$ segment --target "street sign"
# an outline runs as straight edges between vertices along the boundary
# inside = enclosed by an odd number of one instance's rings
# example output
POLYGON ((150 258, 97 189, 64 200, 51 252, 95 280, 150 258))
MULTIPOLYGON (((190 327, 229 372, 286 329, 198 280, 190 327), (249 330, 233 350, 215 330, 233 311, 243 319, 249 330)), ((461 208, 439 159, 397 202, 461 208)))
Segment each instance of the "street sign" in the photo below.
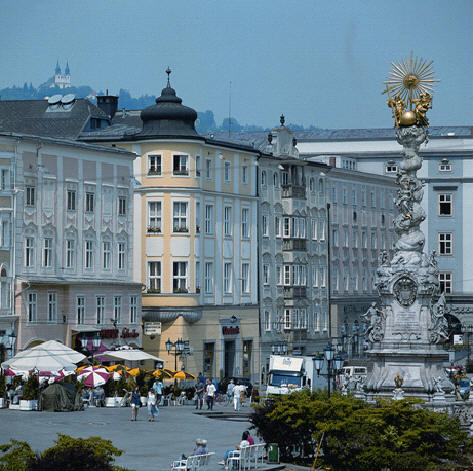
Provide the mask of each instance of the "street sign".
POLYGON ((161 322, 145 322, 144 325, 144 334, 147 335, 161 335, 161 322))

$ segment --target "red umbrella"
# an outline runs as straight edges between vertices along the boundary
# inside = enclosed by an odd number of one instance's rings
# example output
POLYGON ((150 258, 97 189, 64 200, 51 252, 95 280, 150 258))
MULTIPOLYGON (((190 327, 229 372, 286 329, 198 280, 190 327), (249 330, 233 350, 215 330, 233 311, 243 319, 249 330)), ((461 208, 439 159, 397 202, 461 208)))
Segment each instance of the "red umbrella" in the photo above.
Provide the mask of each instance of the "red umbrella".
POLYGON ((11 369, 7 368, 6 367, 3 371, 3 374, 6 376, 15 376, 23 374, 20 372, 16 372, 11 369))
POLYGON ((82 372, 78 377, 78 381, 83 381, 85 386, 94 387, 103 385, 107 382, 111 375, 104 369, 101 371, 97 369, 92 371, 82 372))

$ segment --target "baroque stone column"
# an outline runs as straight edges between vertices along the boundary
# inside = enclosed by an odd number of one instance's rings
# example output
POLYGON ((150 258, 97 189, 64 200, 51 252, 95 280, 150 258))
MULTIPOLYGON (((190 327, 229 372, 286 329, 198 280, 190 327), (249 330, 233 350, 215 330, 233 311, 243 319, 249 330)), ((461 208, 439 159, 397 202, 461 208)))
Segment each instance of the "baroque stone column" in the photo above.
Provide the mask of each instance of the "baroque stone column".
POLYGON ((400 127, 396 134, 397 141, 403 146, 403 159, 400 164, 397 177, 398 190, 394 200, 398 213, 393 222, 398 238, 394 246, 394 255, 390 261, 386 251, 381 251, 376 283, 381 299, 379 307, 374 302, 363 318, 368 325, 366 332, 372 346, 368 353, 369 358, 373 363, 373 367, 364 384, 364 389, 369 400, 379 396, 391 396, 397 374, 403 379, 403 390, 406 396, 415 396, 430 400, 436 390, 436 384, 441 384, 444 391, 448 393, 453 389, 441 365, 449 356, 440 344, 448 337, 447 330, 448 326, 445 316, 445 299, 443 295, 439 297, 438 267, 434 250, 429 256, 424 253, 425 237, 419 226, 427 217, 421 206, 424 183, 417 178, 417 171, 422 167, 422 158, 419 154, 419 146, 429 139, 425 127, 414 124, 400 127))

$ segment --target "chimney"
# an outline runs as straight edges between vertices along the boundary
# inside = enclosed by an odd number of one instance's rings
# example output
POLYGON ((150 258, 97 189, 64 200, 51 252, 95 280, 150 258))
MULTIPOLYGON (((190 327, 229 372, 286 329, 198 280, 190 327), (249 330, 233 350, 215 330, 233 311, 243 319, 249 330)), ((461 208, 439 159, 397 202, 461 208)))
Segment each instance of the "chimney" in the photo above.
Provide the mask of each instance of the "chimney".
POLYGON ((103 96, 97 96, 97 106, 108 115, 109 115, 112 120, 117 110, 118 106, 118 96, 108 95, 108 89, 107 91, 107 95, 103 96))

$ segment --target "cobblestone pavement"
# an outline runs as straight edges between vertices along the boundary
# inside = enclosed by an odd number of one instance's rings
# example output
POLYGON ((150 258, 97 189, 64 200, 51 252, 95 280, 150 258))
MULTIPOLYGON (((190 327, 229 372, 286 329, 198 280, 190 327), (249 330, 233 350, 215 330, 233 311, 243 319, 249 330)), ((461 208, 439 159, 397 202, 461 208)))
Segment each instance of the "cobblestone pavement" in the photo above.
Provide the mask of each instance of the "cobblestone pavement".
MULTIPOLYGON (((28 441, 34 450, 42 450, 52 445, 58 432, 75 437, 99 436, 112 441, 114 445, 125 452, 116 460, 117 464, 136 471, 162 471, 169 470, 171 461, 180 457, 182 453, 188 454, 192 452, 196 438, 204 438, 208 440, 208 449, 216 453, 212 459, 209 471, 223 470, 218 464, 227 448, 232 448, 240 441, 242 432, 249 427, 245 414, 250 408, 244 408, 241 418, 217 419, 197 414, 193 406, 169 406, 161 408, 157 423, 147 422, 147 408, 142 408, 139 412, 137 422, 130 422, 130 408, 91 408, 77 412, 32 412, 4 409, 0 409, 0 444, 8 442, 11 438, 28 441)), ((219 405, 214 408, 214 412, 232 412, 231 406, 224 407, 219 405)), ((274 467, 266 466, 260 469, 274 469, 274 467)))

